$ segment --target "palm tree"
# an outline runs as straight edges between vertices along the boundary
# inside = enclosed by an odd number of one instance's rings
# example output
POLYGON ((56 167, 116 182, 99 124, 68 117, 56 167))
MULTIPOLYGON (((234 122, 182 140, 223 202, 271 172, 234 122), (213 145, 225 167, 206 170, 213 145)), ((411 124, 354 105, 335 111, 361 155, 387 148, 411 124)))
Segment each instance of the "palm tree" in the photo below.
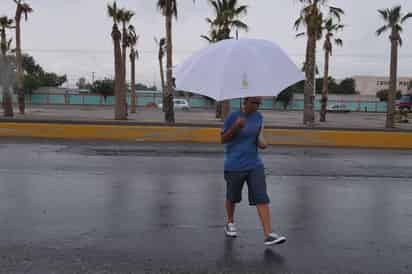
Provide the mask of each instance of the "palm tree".
POLYGON ((162 110, 164 113, 165 109, 165 97, 166 99, 165 92, 165 85, 164 72, 164 68, 163 61, 166 49, 166 39, 164 38, 162 38, 158 41, 155 37, 155 41, 158 46, 158 58, 160 70, 160 74, 162 93, 162 110))
MULTIPOLYGON (((174 16, 176 20, 178 14, 177 9, 177 0, 157 0, 157 6, 160 11, 165 18, 166 40, 166 49, 167 57, 166 72, 165 101, 164 107, 165 109, 165 122, 171 124, 175 123, 175 119, 173 101, 173 92, 174 85, 173 70, 173 59, 172 52, 173 54, 172 31, 172 19, 174 16)), ((192 1, 195 2, 195 0, 192 1)))
MULTIPOLYGON (((248 25, 240 20, 241 17, 247 14, 248 5, 239 5, 238 0, 208 0, 214 9, 215 17, 214 19, 206 18, 206 20, 210 25, 210 31, 209 36, 200 36, 204 39, 212 43, 227 39, 231 39, 231 32, 241 30, 248 31, 249 28, 248 25)), ((216 109, 216 118, 225 118, 229 114, 230 108, 230 104, 227 100, 217 104, 216 109)))
MULTIPOLYGON (((209 19, 211 18, 206 18, 206 21, 210 24, 210 28, 209 35, 201 35, 201 37, 210 43, 214 43, 224 40, 222 32, 218 30, 218 28, 213 22, 214 20, 209 19)), ((216 103, 215 113, 215 117, 220 120, 223 116, 222 115, 222 106, 223 108, 222 102, 218 101, 216 103)))
POLYGON ((220 35, 213 25, 213 24, 210 25, 211 29, 209 35, 201 35, 201 38, 205 39, 207 41, 212 44, 213 43, 215 43, 224 39, 219 38, 219 34, 220 35))
POLYGON ((3 99, 2 104, 4 111, 4 117, 14 117, 12 102, 12 96, 10 90, 10 62, 9 57, 7 54, 10 48, 12 39, 7 40, 7 35, 6 31, 9 29, 14 28, 13 24, 13 20, 7 17, 7 16, 0 17, 0 44, 1 52, 0 63, 2 71, 0 71, 0 84, 3 88, 3 99))
POLYGON ((6 16, 2 16, 1 18, 0 16, 0 45, 2 57, 4 57, 7 55, 7 51, 11 48, 10 47, 12 40, 7 40, 7 29, 11 29, 15 28, 13 25, 14 21, 6 16))
POLYGON ((128 40, 127 44, 130 49, 130 54, 129 56, 131 64, 131 113, 136 113, 137 103, 136 89, 135 72, 135 65, 136 61, 139 57, 139 53, 137 49, 135 49, 137 42, 139 37, 136 34, 134 26, 130 25, 128 29, 128 40))
POLYGON ((172 52, 173 54, 172 33, 172 19, 173 15, 177 20, 177 0, 158 0, 157 5, 158 9, 162 12, 163 16, 165 16, 166 40, 166 48, 167 56, 166 73, 165 100, 164 109, 165 107, 165 122, 171 124, 175 123, 175 119, 173 101, 173 74, 172 69, 173 65, 172 52))
POLYGON ((412 13, 408 13, 405 15, 403 15, 401 6, 397 6, 391 9, 379 10, 378 11, 382 18, 385 22, 385 25, 378 29, 375 33, 379 36, 390 29, 391 33, 389 37, 391 42, 391 53, 390 76, 390 86, 388 95, 387 108, 386 128, 393 128, 394 126, 395 95, 397 88, 397 75, 398 53, 398 46, 402 46, 402 39, 400 34, 403 30, 402 25, 406 20, 412 17, 412 13))
POLYGON ((339 46, 343 45, 342 39, 338 38, 334 38, 335 33, 344 28, 344 25, 340 24, 336 24, 333 19, 334 18, 330 18, 325 21, 324 25, 325 37, 324 46, 325 56, 324 73, 322 93, 320 117, 320 122, 326 122, 327 104, 328 98, 329 70, 329 66, 330 56, 332 56, 333 44, 332 38, 334 39, 334 43, 339 46))
POLYGON ((109 17, 113 18, 113 25, 111 34, 114 46, 114 55, 115 77, 115 96, 116 100, 115 105, 115 120, 127 120, 125 101, 125 95, 123 91, 122 76, 122 54, 121 50, 120 41, 122 36, 118 26, 120 19, 119 9, 117 7, 116 1, 111 6, 110 3, 107 7, 109 17))
MULTIPOLYGON (((231 32, 241 30, 248 31, 249 28, 247 24, 246 24, 238 19, 245 15, 246 15, 248 7, 247 5, 239 5, 238 0, 208 0, 214 9, 215 17, 214 19, 206 18, 206 21, 210 24, 211 28, 210 34, 213 39, 209 39, 210 42, 214 42, 226 39, 231 39, 231 32)), ((201 36, 207 40, 207 36, 201 36)))
POLYGON ((305 76, 306 76, 304 88, 304 108, 303 123, 306 125, 312 125, 315 119, 314 108, 314 100, 315 96, 314 91, 316 58, 316 42, 322 38, 322 25, 324 16, 323 9, 326 6, 329 11, 330 17, 338 18, 340 21, 340 15, 343 14, 343 10, 326 5, 327 0, 298 0, 304 5, 300 13, 300 17, 294 22, 295 29, 298 30, 303 24, 306 28, 307 42, 306 48, 305 67, 305 76))
POLYGON ((16 24, 16 54, 17 76, 17 84, 18 102, 19 110, 20 114, 24 114, 25 110, 25 96, 23 83, 24 79, 24 76, 22 64, 21 36, 21 20, 23 13, 27 22, 29 12, 30 13, 34 11, 29 4, 22 2, 22 0, 13 0, 16 4, 15 20, 16 24))
POLYGON ((127 34, 128 29, 128 25, 135 14, 133 11, 123 9, 119 9, 119 17, 120 21, 122 24, 122 91, 124 100, 124 104, 126 108, 126 116, 127 114, 127 103, 126 99, 127 95, 126 78, 126 68, 127 50, 128 44, 127 46, 128 32, 127 34))

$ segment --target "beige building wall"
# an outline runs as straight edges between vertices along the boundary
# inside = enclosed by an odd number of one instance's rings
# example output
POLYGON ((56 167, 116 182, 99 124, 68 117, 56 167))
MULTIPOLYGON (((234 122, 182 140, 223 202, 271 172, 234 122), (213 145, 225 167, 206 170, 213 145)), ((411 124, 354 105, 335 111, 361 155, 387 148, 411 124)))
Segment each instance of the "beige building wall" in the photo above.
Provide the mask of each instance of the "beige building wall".
MULTIPOLYGON (((386 89, 389 89, 389 77, 363 76, 355 76, 351 78, 355 79, 355 85, 356 91, 360 93, 360 95, 366 95, 375 96, 378 91, 386 89)), ((408 93, 408 82, 412 81, 412 77, 399 77, 397 84, 397 89, 404 93, 408 93)))

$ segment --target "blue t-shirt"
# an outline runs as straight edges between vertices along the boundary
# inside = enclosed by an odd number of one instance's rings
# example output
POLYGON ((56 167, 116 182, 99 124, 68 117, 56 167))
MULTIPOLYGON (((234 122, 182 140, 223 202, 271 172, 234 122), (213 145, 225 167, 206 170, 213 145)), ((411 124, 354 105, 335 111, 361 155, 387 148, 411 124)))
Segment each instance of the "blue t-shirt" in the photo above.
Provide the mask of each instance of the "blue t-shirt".
POLYGON ((240 111, 233 112, 225 119, 222 134, 232 127, 238 118, 245 118, 246 120, 245 127, 237 131, 232 140, 225 144, 225 152, 224 171, 248 171, 264 165, 259 155, 257 145, 257 139, 262 125, 263 117, 258 111, 252 114, 246 114, 240 111))

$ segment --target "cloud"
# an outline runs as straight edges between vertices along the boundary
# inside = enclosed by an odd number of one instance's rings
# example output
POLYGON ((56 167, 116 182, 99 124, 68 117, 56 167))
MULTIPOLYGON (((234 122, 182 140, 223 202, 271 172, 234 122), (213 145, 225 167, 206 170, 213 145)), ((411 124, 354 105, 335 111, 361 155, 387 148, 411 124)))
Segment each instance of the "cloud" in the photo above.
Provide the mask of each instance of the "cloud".
MULTIPOLYGON (((110 34, 112 22, 106 13, 106 6, 109 1, 95 0, 30 0, 35 11, 30 17, 28 22, 23 22, 23 46, 45 69, 67 74, 71 80, 81 76, 91 77, 91 72, 96 72, 96 78, 110 77, 113 73, 113 52, 110 34)), ((335 49, 331 71, 335 77, 343 77, 358 74, 371 74, 386 75, 388 70, 389 54, 390 47, 388 39, 384 37, 376 37, 375 32, 382 24, 376 9, 391 7, 397 4, 402 4, 405 11, 412 11, 412 2, 408 0, 336 0, 329 3, 343 8, 346 12, 344 19, 345 29, 341 35, 344 40, 344 47, 335 49)), ((263 38, 277 42, 299 65, 303 62, 306 38, 296 39, 292 25, 299 12, 300 6, 299 1, 279 0, 240 0, 240 3, 249 5, 249 13, 244 19, 250 26, 250 33, 240 33, 241 37, 263 38)), ((157 55, 157 47, 152 38, 164 36, 164 19, 157 9, 155 0, 118 0, 119 6, 131 9, 136 12, 133 22, 140 37, 138 48, 141 52, 141 58, 137 65, 137 78, 145 83, 159 82, 157 55)), ((173 28, 175 64, 207 45, 199 36, 207 33, 208 29, 205 18, 211 15, 212 11, 206 0, 198 0, 195 4, 190 0, 179 0, 179 17, 173 28)), ((412 48, 412 21, 406 23, 403 35, 404 46, 400 51, 399 75, 410 75, 410 54, 412 48)), ((14 2, 2 0, 2 9, 8 16, 14 16, 14 2)), ((319 44, 318 63, 322 64, 323 55, 319 44)))

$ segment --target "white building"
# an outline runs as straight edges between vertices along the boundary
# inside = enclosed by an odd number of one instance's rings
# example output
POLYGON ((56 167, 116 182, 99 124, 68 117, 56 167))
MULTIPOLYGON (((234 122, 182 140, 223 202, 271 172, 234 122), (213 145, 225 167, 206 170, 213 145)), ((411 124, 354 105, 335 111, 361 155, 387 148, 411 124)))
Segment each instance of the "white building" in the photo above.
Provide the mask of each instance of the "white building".
MULTIPOLYGON (((389 77, 367 76, 354 76, 352 77, 355 81, 355 88, 357 92, 361 95, 365 95, 376 96, 376 93, 381 90, 389 89, 389 77)), ((412 77, 398 77, 397 90, 401 90, 403 94, 408 92, 408 84, 412 81, 412 77)))

